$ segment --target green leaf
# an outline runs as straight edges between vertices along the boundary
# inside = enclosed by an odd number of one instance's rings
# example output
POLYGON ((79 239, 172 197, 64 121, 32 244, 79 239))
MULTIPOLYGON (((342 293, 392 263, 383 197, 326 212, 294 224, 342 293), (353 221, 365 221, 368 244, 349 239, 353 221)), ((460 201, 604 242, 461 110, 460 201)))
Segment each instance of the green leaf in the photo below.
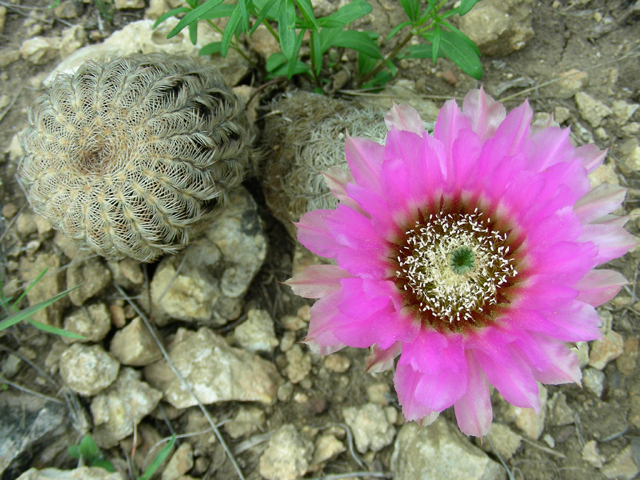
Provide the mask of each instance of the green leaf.
POLYGON ((90 435, 85 435, 81 440, 79 447, 82 457, 88 460, 92 459, 98 456, 99 452, 98 448, 90 435))
POLYGON ((176 439, 174 434, 169 442, 158 454, 153 461, 138 480, 148 480, 152 477, 163 462, 171 451, 175 443, 176 439))
POLYGON ((289 60, 293 59, 296 40, 295 27, 295 21, 296 17, 295 12, 295 5, 293 0, 282 0, 280 6, 278 22, 278 30, 280 38, 280 43, 282 52, 289 60))
POLYGON ((115 468, 111 462, 107 460, 103 459, 96 459, 91 462, 91 466, 93 467, 97 467, 102 468, 107 471, 110 472, 115 472, 115 468))
POLYGON ((0 322, 0 331, 5 329, 27 318, 62 298, 71 291, 79 287, 79 285, 58 294, 48 299, 31 306, 18 312, 17 312, 0 322))
POLYGON ((228 17, 232 14, 236 7, 236 5, 221 4, 215 9, 201 16, 198 20, 208 20, 212 19, 228 17))
POLYGON ((436 63, 440 49, 441 31, 440 25, 436 23, 433 33, 431 42, 432 44, 432 60, 434 64, 436 63))
MULTIPOLYGON (((433 49, 431 44, 417 44, 409 47, 403 51, 399 58, 408 58, 427 59, 431 59, 433 54, 432 53, 433 49)), ((439 58, 444 56, 441 51, 437 53, 439 58)))
POLYGON ((221 52, 222 44, 221 40, 217 42, 212 42, 202 47, 199 52, 198 55, 212 55, 221 52))
POLYGON ((342 31, 342 27, 336 27, 332 28, 324 28, 319 31, 321 49, 322 55, 332 46, 332 42, 334 38, 338 33, 342 31))
POLYGON ((387 41, 389 40, 395 35, 402 29, 407 26, 411 26, 414 23, 410 21, 406 21, 399 24, 395 27, 392 30, 387 37, 387 41))
POLYGON ((372 80, 362 85, 361 89, 381 88, 385 86, 388 82, 390 80, 390 76, 388 72, 382 71, 377 74, 372 80))
POLYGON ((418 20, 420 13, 420 0, 399 0, 402 7, 407 15, 412 22, 418 20))
POLYGON ((444 22, 440 22, 450 30, 464 41, 475 51, 478 56, 482 55, 481 54, 478 48, 473 41, 462 32, 448 22, 442 21, 444 22))
POLYGON ((199 20, 202 15, 209 12, 214 9, 221 4, 223 0, 208 0, 207 2, 201 5, 194 9, 179 21, 179 22, 171 31, 168 35, 167 39, 171 38, 176 35, 187 26, 194 22, 199 20))
POLYGON ((281 0, 270 0, 263 5, 257 18, 249 34, 251 36, 267 16, 274 6, 279 7, 281 0), (275 5, 277 1, 279 4, 275 5))
POLYGON ((169 18, 170 18, 177 15, 182 13, 186 13, 191 11, 191 9, 186 7, 180 7, 171 10, 161 15, 154 23, 152 28, 154 29, 169 18))
POLYGON ((395 65, 394 65, 392 61, 387 61, 386 64, 390 72, 392 77, 396 77, 397 73, 397 69, 395 65))
POLYGON ((249 30, 249 15, 247 7, 247 0, 238 0, 238 6, 240 10, 243 23, 244 23, 244 28, 245 30, 249 30))
MULTIPOLYGON (((293 59, 297 59, 302 42, 303 36, 307 29, 302 28, 298 34, 296 38, 296 43, 294 49, 293 59)), ((288 65, 289 66, 287 75, 289 79, 293 77, 297 65, 296 62, 291 61, 288 65)))
POLYGON ((269 56, 267 60, 265 68, 267 72, 271 72, 283 65, 287 62, 287 58, 280 52, 276 52, 269 56))
POLYGON ((199 0, 186 0, 186 2, 192 10, 198 7, 199 0))
POLYGON ((78 445, 70 445, 72 446, 68 446, 68 452, 71 457, 77 460, 81 459, 80 449, 78 445))
POLYGON ((377 60, 359 51, 358 58, 358 72, 359 76, 363 76, 372 70, 377 65, 377 60))
POLYGON ((374 58, 379 59, 383 58, 377 42, 370 37, 367 33, 363 32, 349 30, 340 32, 331 40, 331 45, 335 47, 341 47, 350 48, 374 58))
POLYGON ((462 69, 462 71, 477 80, 481 80, 483 74, 482 67, 479 57, 474 49, 466 42, 454 33, 442 29, 440 44, 440 48, 446 56, 462 69))
POLYGON ((372 8, 370 4, 364 0, 355 0, 343 6, 337 11, 329 16, 318 19, 318 24, 323 27, 343 27, 355 20, 364 16, 371 12, 372 8))
MULTIPOLYGON (((266 78, 271 79, 280 76, 288 76, 290 71, 289 60, 287 62, 272 71, 266 78)), ((305 73, 309 71, 308 66, 304 62, 297 60, 294 67, 292 75, 295 75, 305 73)))
POLYGON ((57 335, 63 337, 81 340, 86 340, 86 338, 79 334, 61 329, 45 324, 41 323, 27 317, 26 321, 36 328, 45 332, 57 335))
POLYGON ((221 42, 221 48, 220 52, 223 58, 226 57, 230 44, 238 26, 241 20, 241 12, 239 7, 236 7, 230 17, 224 30, 221 42))
POLYGON ((190 24, 188 28, 189 32, 189 37, 192 44, 195 45, 197 42, 197 28, 198 22, 193 22, 195 23, 190 24))
POLYGON ((314 14, 313 7, 310 0, 295 0, 295 3, 300 11, 304 19, 308 23, 307 27, 312 30, 317 31, 319 26, 314 14))
POLYGON ((461 3, 459 7, 459 15, 462 16, 469 12, 475 5, 479 0, 461 0, 461 3))

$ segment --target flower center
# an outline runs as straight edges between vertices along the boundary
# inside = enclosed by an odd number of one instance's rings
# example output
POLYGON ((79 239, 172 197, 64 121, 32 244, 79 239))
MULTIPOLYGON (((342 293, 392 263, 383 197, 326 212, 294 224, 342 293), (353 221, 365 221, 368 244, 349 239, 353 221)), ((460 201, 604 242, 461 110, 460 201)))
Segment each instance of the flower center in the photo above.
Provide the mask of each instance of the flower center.
POLYGON ((516 261, 510 250, 508 234, 495 227, 495 223, 476 208, 472 213, 453 213, 439 212, 419 220, 405 232, 403 244, 398 246, 395 284, 405 292, 405 305, 418 311, 422 321, 440 328, 457 330, 465 326, 484 326, 491 319, 492 309, 503 303, 509 303, 501 292, 512 284, 518 273, 515 267, 516 261))

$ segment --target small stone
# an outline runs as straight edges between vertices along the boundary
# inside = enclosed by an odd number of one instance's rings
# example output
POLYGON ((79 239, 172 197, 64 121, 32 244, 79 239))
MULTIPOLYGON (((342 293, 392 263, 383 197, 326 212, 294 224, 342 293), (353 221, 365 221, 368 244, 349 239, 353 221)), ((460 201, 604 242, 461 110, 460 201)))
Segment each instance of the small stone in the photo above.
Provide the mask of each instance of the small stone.
POLYGON ((4 219, 9 219, 13 218, 18 211, 18 207, 14 204, 12 203, 8 203, 2 206, 2 215, 6 218, 4 219))
POLYGON ((67 349, 60 357, 60 375, 72 391, 84 396, 95 396, 114 382, 118 375, 120 364, 99 345, 88 346, 77 342, 67 349))
POLYGON ((574 411, 567 405, 566 396, 560 392, 555 392, 548 402, 548 421, 551 426, 559 426, 572 424, 574 421, 574 411))
POLYGON ((602 102, 583 92, 578 92, 574 97, 579 111, 582 117, 594 128, 598 127, 603 119, 612 113, 612 110, 602 102))
POLYGON ((269 480, 296 480, 304 475, 308 470, 313 451, 313 444, 304 436, 291 424, 285 424, 276 431, 270 438, 266 448, 260 458, 259 465, 259 473, 265 478, 269 480))
POLYGON ((279 342, 275 335, 274 327, 274 323, 269 313, 266 310, 250 309, 247 315, 247 320, 234 329, 233 339, 238 345, 246 350, 253 352, 261 352, 272 353, 275 347, 278 346, 279 342))
POLYGON ((0 6, 0 35, 3 32, 6 20, 6 15, 7 11, 6 7, 2 6, 0 6))
POLYGON ((543 385, 539 384, 539 396, 541 408, 538 414, 534 409, 511 406, 513 410, 516 425, 530 438, 536 440, 540 437, 545 426, 547 398, 548 394, 547 390, 543 385))
POLYGON ((264 410, 253 407, 247 407, 241 406, 233 419, 225 423, 224 427, 230 437, 235 439, 240 437, 249 435, 260 430, 265 420, 265 414, 264 410))
POLYGON ((361 453, 365 453, 369 450, 376 452, 391 444, 395 435, 395 430, 394 426, 390 424, 383 408, 379 405, 369 403, 358 407, 348 407, 343 409, 343 415, 346 423, 352 430, 357 449, 361 453))
POLYGON ((633 456, 632 447, 629 445, 614 457, 614 459, 603 467, 601 471, 603 475, 609 479, 619 479, 630 480, 636 477, 640 471, 633 456))
POLYGON ((602 339, 597 340, 592 343, 590 351, 589 364, 592 367, 601 370, 606 366, 608 362, 616 359, 624 352, 624 340, 622 336, 616 332, 610 330, 604 334, 602 339))
POLYGON ((81 12, 81 5, 72 0, 67 0, 60 3, 54 10, 56 17, 63 19, 68 19, 75 18, 79 16, 81 12))
POLYGON ((1 370, 4 376, 9 379, 14 377, 18 372, 21 366, 21 360, 17 355, 10 354, 2 361, 1 370))
POLYGON ((111 342, 110 349, 111 354, 123 365, 136 366, 145 366, 161 359, 162 355, 161 351, 151 333, 140 317, 136 317, 124 328, 116 332, 111 342))
POLYGON ((636 171, 640 171, 640 141, 636 138, 631 138, 626 140, 620 145, 619 150, 620 159, 627 168, 636 171))
POLYGON ((555 82, 544 87, 543 91, 548 95, 555 98, 568 99, 572 97, 577 93, 582 90, 587 83, 588 79, 588 73, 576 69, 572 69, 557 75, 558 81, 555 82))
POLYGON ((278 388, 277 395, 278 400, 282 402, 287 402, 291 399, 291 395, 293 394, 294 387, 291 382, 286 382, 278 388))
POLYGON ((111 272, 104 264, 101 259, 94 257, 89 257, 89 252, 82 252, 83 259, 75 259, 73 260, 81 260, 71 264, 67 269, 67 288, 71 288, 78 287, 71 291, 68 295, 72 303, 77 306, 82 306, 85 301, 101 293, 111 282, 111 272))
POLYGON ((603 464, 602 457, 598 450, 597 446, 597 442, 595 440, 587 441, 582 450, 582 458, 588 462, 596 468, 602 468, 603 464))
POLYGON ((19 476, 17 480, 102 480, 125 480, 122 474, 118 472, 109 472, 103 468, 99 467, 87 467, 83 466, 72 470, 61 470, 54 468, 47 468, 39 471, 35 468, 31 468, 19 476))
POLYGON ((44 65, 57 57, 61 39, 58 37, 45 37, 37 36, 23 42, 19 52, 23 59, 24 59, 35 65, 44 65))
POLYGON ((629 104, 623 101, 619 100, 614 100, 612 103, 612 112, 617 125, 621 126, 628 122, 629 120, 640 106, 639 104, 629 104))
POLYGON ((599 398, 602 394, 605 375, 602 371, 592 368, 588 368, 583 371, 583 382, 584 388, 594 394, 599 398))
POLYGON ((281 319, 281 323, 286 330, 293 331, 298 331, 303 329, 307 327, 307 323, 298 316, 287 315, 281 319))
POLYGON ((616 359, 616 365, 619 371, 626 376, 632 375, 635 371, 637 367, 638 351, 639 341, 637 336, 630 336, 625 339, 622 355, 616 359))
POLYGON ((280 350, 284 353, 288 352, 292 348, 296 341, 296 336, 295 332, 291 331, 285 331, 280 343, 280 350))
POLYGON ((543 441, 551 448, 555 448, 555 439, 548 433, 543 436, 543 441))
POLYGON ((94 422, 94 430, 92 436, 96 443, 103 448, 115 447, 119 441, 132 434, 135 428, 141 420, 155 409, 162 397, 162 393, 141 380, 141 372, 125 366, 120 372, 117 379, 111 386, 94 397, 91 403, 91 410, 94 422))
POLYGON ((371 403, 379 405, 384 406, 388 405, 390 396, 390 386, 386 383, 380 383, 367 386, 366 390, 368 401, 371 403))
POLYGON ((569 109, 565 107, 557 106, 556 106, 554 110, 554 117, 555 121, 559 124, 563 124, 565 122, 571 117, 571 113, 569 109))
POLYGON ((580 367, 583 368, 589 364, 590 355, 589 354, 589 346, 588 342, 576 342, 576 346, 571 350, 574 350, 578 358, 580 367))
POLYGON ((36 215, 32 213, 23 212, 17 219, 15 223, 16 229, 18 233, 21 237, 26 237, 31 234, 37 232, 37 225, 35 221, 36 215))
POLYGON ((132 9, 141 9, 146 7, 144 0, 115 0, 114 7, 119 10, 132 9))
MULTIPOLYGON (((43 276, 31 286, 27 293, 27 297, 31 306, 35 305, 43 301, 47 300, 65 290, 64 275, 64 271, 60 269, 60 259, 54 254, 39 253, 34 259, 21 257, 19 267, 21 279, 25 282, 32 283, 47 268, 47 274, 43 276)), ((31 315, 31 318, 42 323, 56 327, 60 327, 63 310, 68 303, 68 299, 64 298, 37 312, 31 315)))
POLYGON ((79 340, 62 336, 62 340, 68 343, 72 343, 78 341, 85 342, 89 341, 94 342, 98 342, 105 338, 111 328, 111 318, 108 310, 105 304, 101 303, 97 303, 86 308, 77 310, 65 318, 64 323, 64 329, 83 336, 86 340, 79 340))
POLYGON ((45 218, 38 215, 37 214, 34 220, 36 225, 38 235, 42 237, 47 236, 53 231, 52 226, 48 219, 45 218))
POLYGON ((285 372, 291 383, 295 384, 300 382, 308 375, 311 370, 311 358, 309 354, 305 354, 300 346, 296 344, 290 350, 286 352, 286 356, 288 363, 285 372))
POLYGON ((624 136, 629 137, 633 137, 639 134, 640 132, 640 123, 636 122, 630 122, 630 123, 622 127, 621 130, 624 136))
POLYGON ((328 434, 318 436, 315 442, 315 449, 311 463, 314 468, 321 463, 326 461, 347 450, 344 445, 344 444, 333 435, 328 434))
POLYGON ((327 369, 337 373, 342 373, 346 372, 349 368, 351 364, 349 359, 343 355, 336 353, 328 356, 324 359, 324 365, 327 369))
POLYGON ((193 468, 194 462, 193 453, 193 449, 190 443, 184 442, 178 447, 165 468, 164 469, 161 475, 161 480, 177 480, 193 468))
POLYGON ((279 43, 268 30, 264 25, 260 25, 249 38, 249 44, 252 49, 266 60, 273 54, 280 51, 280 47, 279 43))
POLYGON ((522 437, 514 432, 507 426, 501 423, 493 422, 491 425, 488 435, 492 442, 483 442, 483 448, 488 451, 491 451, 491 445, 496 453, 500 455, 505 460, 511 459, 522 443, 522 437))
POLYGON ((126 324, 125 310, 122 306, 117 304, 112 304, 109 308, 111 314, 112 322, 113 326, 117 328, 123 328, 126 324))

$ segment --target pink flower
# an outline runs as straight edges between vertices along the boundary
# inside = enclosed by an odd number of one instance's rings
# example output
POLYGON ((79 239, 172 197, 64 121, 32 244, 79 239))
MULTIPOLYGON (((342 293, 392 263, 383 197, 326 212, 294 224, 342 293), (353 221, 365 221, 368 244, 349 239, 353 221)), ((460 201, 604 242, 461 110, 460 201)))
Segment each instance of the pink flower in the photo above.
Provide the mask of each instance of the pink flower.
POLYGON ((625 189, 605 184, 590 190, 587 174, 600 165, 606 155, 591 144, 575 149, 569 141, 569 130, 551 126, 536 129, 529 124, 533 113, 527 102, 506 115, 505 107, 478 89, 465 96, 462 111, 453 100, 443 106, 432 136, 425 133, 419 114, 410 106, 396 106, 385 116, 389 131, 384 146, 368 140, 348 137, 345 152, 350 172, 334 169, 326 174, 327 182, 340 203, 336 209, 307 212, 298 224, 298 240, 316 254, 336 260, 337 265, 311 266, 287 282, 297 294, 319 300, 313 305, 307 343, 316 353, 327 354, 348 346, 373 349, 367 365, 375 372, 392 366, 399 353, 394 382, 406 419, 432 422, 441 411, 453 405, 460 429, 468 435, 483 436, 488 432, 492 418, 489 384, 493 385, 507 401, 519 407, 539 409, 538 382, 549 384, 580 382, 581 374, 577 357, 564 343, 598 339, 600 319, 594 307, 611 299, 626 281, 617 271, 593 268, 626 253, 637 241, 622 228, 627 218, 608 215, 624 201, 625 189))

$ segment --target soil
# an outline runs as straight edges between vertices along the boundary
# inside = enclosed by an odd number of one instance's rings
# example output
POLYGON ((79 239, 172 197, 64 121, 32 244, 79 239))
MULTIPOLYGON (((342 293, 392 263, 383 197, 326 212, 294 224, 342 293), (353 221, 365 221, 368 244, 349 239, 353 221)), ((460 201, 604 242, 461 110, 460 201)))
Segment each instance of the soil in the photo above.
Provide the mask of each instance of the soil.
MULTIPOLYGON (((534 1, 532 13, 534 36, 523 49, 502 57, 482 57, 484 76, 482 83, 488 92, 512 108, 527 98, 536 112, 552 112, 559 106, 568 108, 571 115, 569 123, 581 120, 574 99, 555 99, 542 85, 557 78, 557 74, 574 69, 588 72, 589 80, 583 91, 605 102, 620 100, 630 103, 640 103, 640 62, 637 56, 640 46, 640 14, 636 2, 623 0, 534 1)), ((549 386, 549 399, 556 391, 563 392, 576 417, 574 424, 562 426, 546 426, 544 433, 553 438, 554 444, 540 440, 525 443, 506 464, 515 479, 561 479, 606 478, 601 471, 582 457, 585 442, 595 439, 606 463, 630 444, 635 458, 640 459, 640 448, 635 440, 640 434, 638 416, 640 412, 640 374, 636 368, 630 375, 623 375, 612 361, 605 369, 604 391, 601 398, 575 385, 549 386)), ((398 406, 393 390, 391 373, 363 375, 365 351, 348 349, 343 352, 352 362, 346 374, 331 373, 321 377, 322 361, 317 359, 312 367, 313 387, 307 391, 297 385, 295 392, 307 395, 307 402, 277 403, 266 410, 265 432, 274 430, 285 423, 316 428, 343 422, 342 408, 367 403, 367 386, 383 383, 391 387, 390 404, 398 406)), ((8 47, 19 48, 23 41, 36 35, 54 36, 70 25, 84 25, 91 43, 97 42, 128 23, 143 17, 144 10, 113 11, 113 24, 105 21, 93 3, 79 4, 82 12, 77 18, 59 21, 46 1, 17 0, 1 4, 7 7, 6 22, 0 40, 0 49, 8 47), (30 18, 37 18, 30 27, 24 24, 30 18)), ((276 335, 281 338, 286 329, 277 321, 285 315, 293 315, 306 302, 295 297, 281 283, 290 276, 295 242, 267 210, 257 180, 248 180, 246 185, 259 203, 270 241, 270 250, 267 261, 248 294, 247 304, 268 309, 276 320, 276 335)), ((25 126, 27 108, 41 92, 41 81, 60 60, 56 58, 44 65, 34 65, 21 58, 0 70, 0 97, 6 96, 10 104, 0 109, 0 152, 6 152, 15 134, 25 126)), ((400 61, 397 78, 415 81, 416 92, 441 104, 445 98, 460 98, 479 84, 446 59, 440 59, 435 66, 428 60, 400 61)), ((640 293, 635 289, 639 258, 628 255, 613 262, 612 267, 621 271, 632 281, 625 289, 629 302, 609 303, 602 308, 611 312, 613 329, 627 338, 640 337, 639 315, 633 304, 640 293)), ((630 188, 623 210, 627 214, 640 206, 640 175, 617 161, 621 141, 619 128, 611 119, 603 122, 604 135, 596 132, 584 121, 580 121, 601 149, 610 148, 612 162, 621 185, 630 188)), ((14 178, 16 164, 6 153, 0 172, 0 202, 21 208, 27 203, 14 178)), ((386 0, 373 1, 375 22, 362 24, 385 37, 392 27, 404 19, 401 9, 386 0)), ((0 339, 0 343, 14 350, 27 345, 40 334, 27 327, 14 330, 0 339)), ((327 475, 362 470, 347 451, 328 463, 321 474, 327 475)), ((252 448, 238 455, 238 460, 248 478, 260 478, 257 472, 260 448, 252 448)), ((392 445, 374 455, 365 456, 366 466, 373 471, 388 472, 392 445)), ((24 368, 15 382, 50 395, 56 395, 35 382, 35 373, 24 368)), ((216 452, 219 466, 207 478, 226 479, 235 478, 231 466, 216 452)), ((210 408, 218 420, 232 417, 239 406, 232 403, 210 408)), ((509 424, 509 415, 503 402, 494 401, 495 419, 509 424)), ((5 259, 3 282, 10 282, 18 273, 5 259)), ((164 422, 148 419, 162 434, 169 434, 164 422)), ((271 360, 279 367, 286 361, 277 349, 271 360)), ((45 348, 40 348, 35 363, 43 365, 45 348)), ((43 251, 53 251, 50 239, 38 247, 43 251)), ((124 457, 122 450, 115 449, 107 453, 113 458, 124 457)), ((635 217, 628 225, 631 233, 638 234, 635 217)), ((117 296, 114 289, 105 294, 107 304, 117 296)), ((8 239, 16 236, 7 234, 2 247, 5 253, 9 247, 8 239)), ((75 464, 70 458, 58 462, 68 468, 75 464)), ((23 248, 28 239, 18 239, 17 249, 23 248)), ((304 81, 293 80, 293 86, 307 87, 304 81)), ((452 411, 443 414, 455 424, 452 411)), ((178 434, 185 422, 176 421, 178 434)), ((583 136, 575 136, 576 142, 583 143, 583 136)), ((228 333, 232 327, 220 329, 220 333, 228 333)), ((229 440, 233 448, 241 440, 229 440)), ((488 455, 497 460, 497 456, 489 449, 488 455)), ((164 333, 175 332, 175 324, 164 333)), ((271 90, 271 96, 283 91, 271 90)), ((298 341, 305 332, 298 331, 298 341)))

